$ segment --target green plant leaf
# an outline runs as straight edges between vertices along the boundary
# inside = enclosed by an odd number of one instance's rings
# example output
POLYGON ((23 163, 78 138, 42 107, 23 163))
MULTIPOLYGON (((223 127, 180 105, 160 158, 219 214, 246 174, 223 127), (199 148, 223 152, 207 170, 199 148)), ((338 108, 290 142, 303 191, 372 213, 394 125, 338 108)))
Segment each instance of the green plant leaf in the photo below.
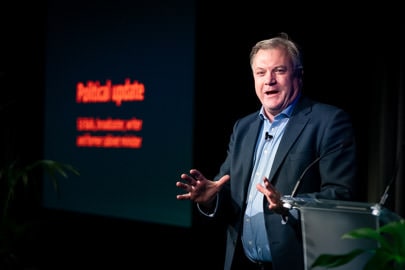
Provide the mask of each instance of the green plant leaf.
POLYGON ((58 176, 62 176, 64 178, 68 178, 68 172, 72 173, 76 175, 80 175, 79 171, 75 168, 69 164, 66 164, 51 160, 43 159, 45 160, 38 160, 24 167, 18 166, 17 161, 13 161, 12 163, 1 168, 0 173, 0 180, 5 184, 4 188, 5 188, 4 194, 4 198, 1 209, 3 218, 6 218, 10 204, 13 201, 16 188, 18 183, 21 182, 24 187, 28 186, 30 177, 29 177, 33 170, 37 168, 42 168, 49 175, 54 187, 55 191, 58 192, 58 176))
POLYGON ((393 269, 391 270, 398 269, 405 269, 403 268, 392 268, 395 266, 400 266, 400 262, 398 262, 397 257, 396 255, 386 250, 380 249, 382 248, 377 248, 376 251, 372 257, 368 260, 363 269, 364 270, 382 270, 393 269))
POLYGON ((323 254, 317 257, 313 263, 312 262, 311 268, 314 268, 319 266, 323 266, 328 268, 332 268, 340 266, 345 264, 349 262, 359 255, 365 252, 365 250, 361 249, 356 249, 352 251, 344 254, 323 254))
POLYGON ((372 239, 379 241, 384 238, 379 234, 379 232, 374 229, 367 227, 363 227, 365 228, 359 228, 351 231, 347 233, 343 234, 342 239, 363 239, 367 238, 372 239))
POLYGON ((59 185, 57 177, 58 175, 63 177, 64 178, 68 178, 68 172, 72 173, 76 175, 80 175, 79 171, 75 168, 69 164, 62 163, 52 160, 48 160, 44 159, 46 160, 39 160, 35 162, 28 167, 28 170, 31 170, 39 166, 43 168, 48 175, 50 176, 50 180, 52 181, 55 192, 59 190, 59 185))
POLYGON ((405 243, 405 219, 401 219, 400 221, 396 222, 392 222, 388 223, 380 228, 380 233, 388 240, 390 244, 389 247, 393 253, 398 254, 400 258, 401 257, 405 257, 405 248, 403 243, 405 243))
POLYGON ((342 238, 347 239, 370 239, 375 240, 379 243, 375 249, 368 250, 356 249, 348 253, 336 255, 326 254, 322 254, 316 259, 312 265, 312 267, 321 266, 328 268, 332 268, 346 264, 362 253, 366 252, 370 252, 372 255, 365 265, 363 270, 384 270, 388 269, 397 270, 405 270, 405 220, 402 219, 398 221, 393 221, 386 224, 377 229, 367 228, 361 228, 353 230, 343 235, 342 238))

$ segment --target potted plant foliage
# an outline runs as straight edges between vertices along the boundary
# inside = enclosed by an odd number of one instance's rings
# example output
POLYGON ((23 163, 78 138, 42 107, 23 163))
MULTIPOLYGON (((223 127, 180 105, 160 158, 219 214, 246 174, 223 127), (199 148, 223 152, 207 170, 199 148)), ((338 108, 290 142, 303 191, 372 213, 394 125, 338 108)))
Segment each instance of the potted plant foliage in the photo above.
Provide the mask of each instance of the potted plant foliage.
POLYGON ((0 209, 1 213, 0 226, 0 269, 20 269, 20 257, 17 250, 21 239, 25 234, 32 224, 32 217, 26 217, 26 211, 20 207, 20 202, 25 200, 24 196, 41 194, 29 194, 31 193, 39 193, 38 187, 40 175, 46 173, 53 183, 55 191, 58 192, 59 188, 58 181, 59 177, 68 178, 68 172, 79 176, 79 172, 72 166, 68 164, 64 164, 56 161, 43 159, 35 161, 28 165, 24 166, 15 161, 10 164, 6 165, 0 169, 0 209))
POLYGON ((311 266, 311 269, 315 269, 319 267, 333 268, 347 264, 352 260, 361 254, 366 253, 370 253, 370 258, 365 264, 363 270, 405 270, 405 220, 401 218, 400 220, 392 221, 376 229, 368 228, 361 228, 350 231, 342 236, 343 239, 369 239, 377 241, 376 249, 355 249, 345 254, 322 254, 315 259, 311 266))

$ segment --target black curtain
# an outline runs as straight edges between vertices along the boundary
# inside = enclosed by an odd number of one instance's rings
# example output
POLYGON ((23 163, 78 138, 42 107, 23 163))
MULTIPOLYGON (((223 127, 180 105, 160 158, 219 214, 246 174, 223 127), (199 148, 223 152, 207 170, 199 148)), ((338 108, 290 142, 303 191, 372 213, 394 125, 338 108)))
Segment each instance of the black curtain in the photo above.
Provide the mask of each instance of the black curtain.
POLYGON ((383 194, 388 194, 384 205, 404 218, 405 214, 405 200, 402 194, 404 187, 404 145, 405 141, 404 134, 404 111, 405 101, 403 80, 404 78, 404 37, 403 18, 402 21, 388 21, 383 24, 386 34, 380 34, 379 37, 370 36, 370 40, 375 40, 374 50, 370 52, 372 57, 376 59, 373 69, 378 70, 371 78, 375 87, 373 89, 371 102, 368 109, 363 110, 369 114, 363 116, 368 119, 368 140, 366 153, 368 158, 368 166, 362 169, 367 171, 368 182, 367 189, 367 200, 371 202, 380 202, 383 194))

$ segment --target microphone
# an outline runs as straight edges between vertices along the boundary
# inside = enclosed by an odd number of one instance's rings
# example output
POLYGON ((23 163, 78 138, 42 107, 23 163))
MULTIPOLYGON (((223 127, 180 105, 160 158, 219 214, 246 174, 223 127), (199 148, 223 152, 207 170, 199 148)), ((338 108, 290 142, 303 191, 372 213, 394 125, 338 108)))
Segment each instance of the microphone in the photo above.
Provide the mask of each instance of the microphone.
POLYGON ((318 162, 323 158, 327 156, 352 144, 352 141, 350 140, 346 140, 336 148, 335 149, 324 154, 319 156, 308 165, 302 173, 298 179, 290 196, 292 198, 296 196, 299 187, 300 187, 302 180, 308 171, 310 169, 318 162))
POLYGON ((405 149, 403 147, 405 144, 403 143, 399 154, 397 158, 393 176, 392 177, 385 189, 380 199, 380 201, 373 206, 371 207, 373 215, 378 216, 381 214, 382 208, 385 203, 387 198, 388 198, 390 186, 393 184, 398 174, 399 169, 401 160, 402 160, 403 149, 405 149))
POLYGON ((387 199, 389 194, 388 193, 391 186, 394 182, 398 174, 399 169, 401 160, 402 160, 403 150, 404 148, 402 147, 400 152, 397 158, 395 167, 394 172, 391 179, 386 187, 384 192, 382 195, 378 204, 382 206, 385 204, 386 199, 387 199))
POLYGON ((272 136, 269 132, 266 132, 265 135, 265 140, 270 140, 273 138, 273 134, 272 136))
POLYGON ((291 199, 296 196, 298 190, 301 184, 302 180, 308 171, 310 169, 318 162, 323 158, 331 154, 348 146, 352 144, 354 142, 351 140, 346 140, 337 147, 331 151, 327 152, 323 155, 319 156, 308 165, 301 174, 296 183, 291 194, 292 195, 287 195, 282 198, 284 207, 290 209, 293 207, 293 203, 294 199, 291 199))

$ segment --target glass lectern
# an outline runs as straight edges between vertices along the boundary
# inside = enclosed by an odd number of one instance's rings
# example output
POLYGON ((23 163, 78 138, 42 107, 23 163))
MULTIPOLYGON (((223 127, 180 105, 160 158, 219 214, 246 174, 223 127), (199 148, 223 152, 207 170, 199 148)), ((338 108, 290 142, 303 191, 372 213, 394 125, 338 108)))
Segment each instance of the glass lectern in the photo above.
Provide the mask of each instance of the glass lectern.
MULTIPOLYGON (((376 241, 368 239, 342 239, 343 234, 347 233, 353 230, 365 227, 376 229, 390 222, 401 220, 400 216, 387 209, 379 204, 346 201, 330 200, 323 200, 292 197, 287 196, 283 199, 285 207, 292 208, 296 208, 299 212, 302 230, 305 270, 310 270, 312 264, 319 255, 324 254, 344 254, 349 252, 356 248, 367 249, 376 247, 378 243, 376 241)), ((350 262, 342 266, 333 268, 335 270, 345 270, 362 269, 370 255, 366 253, 360 255, 350 262)))

